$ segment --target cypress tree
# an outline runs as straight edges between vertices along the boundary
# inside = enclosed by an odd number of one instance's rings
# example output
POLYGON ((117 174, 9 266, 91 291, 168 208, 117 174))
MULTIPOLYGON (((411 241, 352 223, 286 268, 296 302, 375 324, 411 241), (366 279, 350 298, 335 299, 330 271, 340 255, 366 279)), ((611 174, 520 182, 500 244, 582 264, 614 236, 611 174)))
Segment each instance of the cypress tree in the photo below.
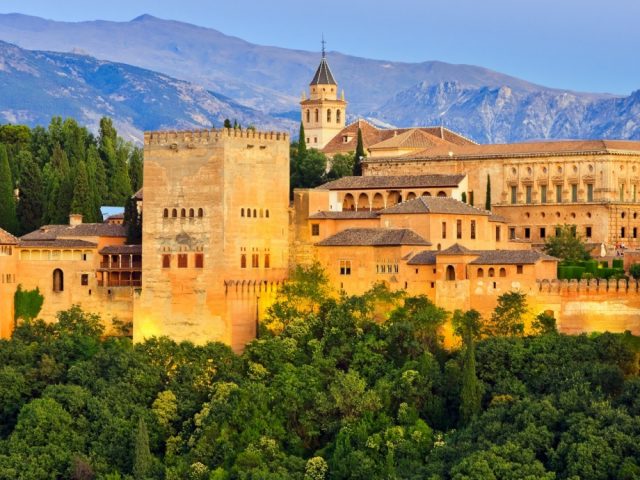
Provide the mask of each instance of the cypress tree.
POLYGON ((475 310, 471 310, 464 312, 457 310, 454 313, 452 322, 457 335, 461 336, 464 348, 462 378, 462 386, 460 395, 460 417, 462 424, 466 424, 475 416, 480 413, 481 406, 482 388, 476 373, 475 342, 475 337, 479 334, 481 326, 481 318, 479 313, 475 310))
POLYGON ((51 162, 58 175, 59 188, 55 199, 50 199, 54 202, 54 214, 51 219, 51 222, 57 224, 63 224, 67 223, 74 191, 72 173, 69 165, 67 156, 58 143, 54 148, 51 162))
POLYGON ((128 158, 130 150, 130 146, 127 144, 123 144, 118 147, 114 168, 109 179, 109 193, 108 197, 110 204, 115 205, 124 206, 128 198, 132 195, 131 184, 128 171, 128 158))
POLYGON ((45 188, 42 224, 51 224, 57 222, 58 214, 58 208, 57 201, 60 189, 60 176, 58 172, 51 163, 45 165, 43 172, 43 177, 45 188))
POLYGON ((298 155, 305 155, 307 151, 306 141, 304 127, 302 121, 300 124, 299 136, 298 147, 298 155))
POLYGON ((18 234, 18 222, 16 214, 16 204, 14 196, 14 185, 9 164, 7 152, 6 148, 4 144, 0 144, 0 228, 14 234, 18 234))
POLYGON ((150 471, 152 464, 152 457, 149 446, 149 438, 145 422, 142 418, 140 418, 138 424, 136 436, 134 456, 133 475, 136 480, 141 480, 146 479, 150 471))
POLYGON ((357 143, 355 152, 354 157, 354 161, 353 176, 362 176, 362 169, 361 160, 365 157, 363 141, 362 134, 360 127, 358 127, 357 136, 357 143))
POLYGON ((231 129, 232 127, 232 125, 229 119, 227 117, 224 121, 223 127, 226 129, 231 129))
POLYGON ((70 213, 82 214, 85 221, 92 222, 95 220, 94 215, 94 205, 92 192, 90 190, 89 181, 85 162, 81 160, 78 164, 77 168, 73 198, 70 208, 70 213))
POLYGON ((131 153, 129 161, 129 174, 131 186, 131 191, 135 193, 142 187, 143 181, 143 157, 142 152, 138 147, 134 147, 131 153))
POLYGON ((487 180, 486 195, 485 206, 485 210, 490 211, 491 209, 491 189, 490 176, 491 175, 487 174, 487 180))
POLYGON ((44 191, 43 176, 40 168, 36 162, 28 152, 21 152, 26 155, 22 161, 21 173, 19 181, 20 195, 17 207, 17 215, 19 222, 20 234, 25 234, 33 231, 39 228, 42 224, 42 220, 44 208, 44 191))
POLYGON ((91 190, 93 195, 94 209, 96 221, 101 221, 101 217, 100 208, 106 200, 107 196, 107 182, 106 173, 103 162, 99 155, 98 151, 95 146, 91 145, 88 150, 87 157, 87 169, 89 176, 91 190))
POLYGON ((142 239, 142 219, 138 212, 136 198, 130 197, 125 205, 124 220, 127 230, 127 244, 140 244, 142 239))

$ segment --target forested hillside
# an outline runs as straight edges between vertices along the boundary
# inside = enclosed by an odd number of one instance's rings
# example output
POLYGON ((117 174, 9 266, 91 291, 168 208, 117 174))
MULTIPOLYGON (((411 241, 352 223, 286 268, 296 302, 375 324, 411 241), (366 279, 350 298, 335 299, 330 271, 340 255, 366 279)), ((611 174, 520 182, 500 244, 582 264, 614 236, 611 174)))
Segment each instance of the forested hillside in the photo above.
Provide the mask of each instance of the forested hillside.
POLYGON ((104 338, 98 319, 75 308, 60 314, 58 322, 48 326, 38 321, 20 324, 11 340, 0 341, 0 479, 70 478, 75 479, 479 479, 634 479, 640 477, 640 383, 634 337, 628 335, 568 336, 555 333, 551 319, 539 315, 535 335, 523 336, 515 311, 527 300, 513 295, 502 298, 501 307, 491 319, 482 319, 473 311, 454 313, 452 321, 462 347, 445 351, 439 331, 449 314, 422 297, 401 298, 379 287, 361 297, 337 297, 329 291, 321 270, 298 271, 262 323, 261 334, 239 357, 222 344, 199 346, 156 338, 134 346, 128 338, 104 338), (380 311, 391 312, 381 324, 380 311))
POLYGON ((33 231, 42 225, 67 223, 69 213, 82 213, 85 222, 102 222, 100 211, 102 205, 124 206, 132 194, 142 186, 142 150, 119 137, 117 132, 109 118, 102 118, 100 122, 99 135, 96 137, 73 119, 54 117, 47 128, 39 127, 30 128, 22 125, 0 125, 0 227, 16 235, 20 235, 33 231))

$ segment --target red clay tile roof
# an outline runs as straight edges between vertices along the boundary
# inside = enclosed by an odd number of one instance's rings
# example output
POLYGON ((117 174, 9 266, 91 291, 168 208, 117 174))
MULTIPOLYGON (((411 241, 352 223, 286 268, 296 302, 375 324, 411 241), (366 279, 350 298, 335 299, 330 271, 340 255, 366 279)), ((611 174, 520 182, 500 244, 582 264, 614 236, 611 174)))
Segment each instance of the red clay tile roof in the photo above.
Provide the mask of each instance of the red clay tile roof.
POLYGON ((339 190, 349 190, 356 189, 360 190, 373 189, 425 188, 444 187, 457 187, 466 176, 462 174, 443 175, 435 174, 433 175, 414 175, 392 176, 349 176, 328 182, 316 188, 318 189, 339 190))
POLYGON ((375 219, 379 217, 379 213, 375 211, 363 210, 348 210, 344 211, 325 211, 317 212, 309 216, 309 219, 375 219))
POLYGON ((436 197, 422 196, 387 208, 380 211, 380 214, 407 214, 430 213, 438 213, 468 215, 481 215, 490 216, 490 212, 472 206, 465 203, 449 197, 436 197))
POLYGON ((414 160, 435 160, 494 158, 557 156, 596 154, 617 154, 640 155, 640 142, 636 141, 616 140, 568 140, 566 141, 549 141, 503 144, 466 145, 432 148, 398 157, 381 157, 367 158, 363 161, 367 163, 386 162, 393 160, 405 161, 414 160))
POLYGON ((394 135, 387 139, 368 147, 370 150, 399 148, 424 149, 436 147, 448 146, 449 142, 434 136, 418 128, 413 128, 394 135))
POLYGON ((456 244, 448 249, 441 251, 430 251, 426 250, 419 253, 412 257, 407 263, 409 265, 436 265, 436 256, 449 254, 472 255, 477 255, 477 258, 468 263, 475 265, 497 265, 520 264, 534 264, 540 261, 558 261, 558 259, 540 252, 532 250, 470 250, 460 245, 456 244))
POLYGON ((18 239, 14 236, 8 232, 0 228, 0 244, 9 245, 14 245, 18 243, 18 239))
POLYGON ((332 236, 320 242, 316 243, 317 246, 384 246, 415 245, 429 246, 432 244, 409 229, 369 228, 352 228, 339 232, 332 236))
POLYGON ((126 237, 126 227, 122 225, 102 223, 85 223, 74 226, 68 225, 47 225, 43 226, 39 229, 20 237, 21 240, 54 240, 60 238, 67 238, 92 236, 103 237, 126 237))
POLYGON ((104 255, 117 254, 121 254, 142 255, 142 245, 110 245, 102 248, 99 253, 104 255))
POLYGON ((92 249, 97 247, 96 243, 86 241, 77 239, 53 239, 49 240, 43 239, 25 240, 21 238, 18 245, 21 248, 85 248, 92 249))

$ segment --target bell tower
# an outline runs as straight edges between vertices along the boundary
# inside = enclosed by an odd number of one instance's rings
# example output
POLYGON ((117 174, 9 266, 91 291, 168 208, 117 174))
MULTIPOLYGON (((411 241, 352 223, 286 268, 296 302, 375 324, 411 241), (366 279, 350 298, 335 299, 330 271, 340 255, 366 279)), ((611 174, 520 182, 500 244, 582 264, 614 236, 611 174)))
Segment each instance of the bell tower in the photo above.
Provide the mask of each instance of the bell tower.
POLYGON ((301 118, 305 133, 307 147, 321 149, 345 127, 346 107, 347 103, 344 99, 344 91, 338 99, 338 86, 332 74, 326 59, 325 42, 323 38, 322 43, 322 55, 320 63, 309 86, 309 99, 303 92, 301 102, 301 118))

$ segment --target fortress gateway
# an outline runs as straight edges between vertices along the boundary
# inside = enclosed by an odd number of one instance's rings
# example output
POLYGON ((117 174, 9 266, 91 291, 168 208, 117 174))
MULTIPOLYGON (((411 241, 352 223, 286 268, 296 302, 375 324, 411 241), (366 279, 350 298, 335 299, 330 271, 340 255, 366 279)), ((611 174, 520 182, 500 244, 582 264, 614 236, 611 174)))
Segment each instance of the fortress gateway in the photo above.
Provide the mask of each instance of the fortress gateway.
MULTIPOLYGON (((125 245, 125 227, 111 218, 100 224, 83 224, 81 217, 72 214, 68 225, 47 225, 18 239, 0 230, 0 337, 10 336, 14 326, 14 294, 19 284, 26 290, 38 287, 45 297, 41 317, 53 321, 56 312, 75 304, 101 315, 108 326, 112 317, 133 322, 134 341, 158 335, 201 343, 219 340, 239 351, 254 335, 264 310, 294 266, 320 261, 335 288, 350 294, 361 293, 377 282, 385 282, 390 288, 425 295, 444 308, 475 308, 487 316, 495 306, 498 296, 515 289, 527 293, 531 313, 552 312, 562 331, 629 330, 640 335, 640 293, 636 280, 557 281, 557 260, 540 252, 541 244, 562 224, 573 224, 598 253, 604 248, 605 260, 615 253, 615 245, 638 247, 640 222, 640 142, 610 141, 561 141, 483 146, 440 126, 381 130, 362 120, 346 125, 346 103, 324 56, 301 103, 301 119, 305 127, 307 145, 331 155, 354 151, 359 129, 367 151, 362 177, 345 177, 313 189, 295 190, 293 205, 289 200, 289 135, 229 129, 186 132, 146 132, 144 138, 144 190, 136 194, 143 217, 143 245, 125 245), (486 196, 491 199, 492 211, 484 210, 486 196)), ((624 262, 633 261, 630 249, 624 262)))

